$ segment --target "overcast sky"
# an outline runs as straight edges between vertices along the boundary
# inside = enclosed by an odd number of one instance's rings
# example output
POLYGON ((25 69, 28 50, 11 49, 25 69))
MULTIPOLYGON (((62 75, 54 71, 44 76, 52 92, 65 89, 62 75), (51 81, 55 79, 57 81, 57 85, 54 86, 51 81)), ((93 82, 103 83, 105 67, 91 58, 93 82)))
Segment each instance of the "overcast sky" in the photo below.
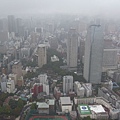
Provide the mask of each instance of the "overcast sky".
POLYGON ((0 0, 0 14, 3 15, 13 14, 14 15, 34 14, 47 13, 78 13, 88 15, 104 15, 112 17, 116 17, 120 16, 120 0, 0 0))

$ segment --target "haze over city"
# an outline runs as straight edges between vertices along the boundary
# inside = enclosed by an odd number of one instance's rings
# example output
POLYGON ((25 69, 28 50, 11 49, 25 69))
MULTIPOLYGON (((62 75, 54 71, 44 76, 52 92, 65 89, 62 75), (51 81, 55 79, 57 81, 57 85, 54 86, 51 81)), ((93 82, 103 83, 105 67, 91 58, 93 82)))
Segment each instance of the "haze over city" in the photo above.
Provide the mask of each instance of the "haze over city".
POLYGON ((120 1, 118 0, 0 0, 0 14, 4 16, 5 15, 11 14, 18 15, 38 15, 42 13, 48 14, 60 13, 64 14, 63 13, 75 14, 88 15, 92 16, 93 15, 97 15, 110 18, 119 18, 120 10, 120 1))
POLYGON ((0 120, 120 120, 120 15, 120 0, 0 0, 0 120))

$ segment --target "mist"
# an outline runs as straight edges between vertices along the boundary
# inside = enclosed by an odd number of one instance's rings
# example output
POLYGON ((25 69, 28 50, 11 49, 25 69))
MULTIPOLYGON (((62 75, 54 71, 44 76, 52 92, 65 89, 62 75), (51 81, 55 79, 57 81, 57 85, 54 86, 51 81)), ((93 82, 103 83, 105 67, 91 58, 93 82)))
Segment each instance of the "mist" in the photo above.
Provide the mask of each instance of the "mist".
POLYGON ((0 12, 1 16, 4 16, 9 14, 18 15, 38 15, 42 13, 45 14, 58 13, 75 14, 90 15, 90 16, 94 15, 98 15, 102 16, 111 17, 109 18, 119 17, 120 11, 120 1, 118 0, 0 0, 0 12))

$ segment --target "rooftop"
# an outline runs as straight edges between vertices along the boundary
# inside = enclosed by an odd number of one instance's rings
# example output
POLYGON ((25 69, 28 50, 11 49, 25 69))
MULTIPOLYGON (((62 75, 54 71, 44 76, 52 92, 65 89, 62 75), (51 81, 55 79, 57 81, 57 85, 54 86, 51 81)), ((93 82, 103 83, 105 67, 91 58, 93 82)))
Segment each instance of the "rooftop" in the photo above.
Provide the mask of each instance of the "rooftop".
POLYGON ((103 105, 89 105, 91 111, 95 112, 96 113, 105 113, 105 111, 103 107, 101 106, 103 105))
POLYGON ((91 111, 89 106, 84 104, 80 104, 79 106, 78 104, 78 108, 79 110, 81 115, 91 114, 91 111))
POLYGON ((60 97, 61 104, 71 104, 70 97, 60 97))
POLYGON ((49 108, 49 105, 47 103, 43 102, 39 103, 41 102, 37 102, 38 108, 49 108))

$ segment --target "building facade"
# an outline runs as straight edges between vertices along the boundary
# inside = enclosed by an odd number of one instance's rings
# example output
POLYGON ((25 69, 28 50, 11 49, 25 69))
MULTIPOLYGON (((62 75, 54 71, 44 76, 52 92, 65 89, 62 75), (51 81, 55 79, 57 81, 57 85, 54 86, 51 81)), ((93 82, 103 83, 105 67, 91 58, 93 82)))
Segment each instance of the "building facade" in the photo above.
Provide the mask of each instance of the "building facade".
POLYGON ((73 76, 64 76, 63 79, 63 93, 69 94, 68 93, 70 92, 68 91, 73 91, 73 76))
POLYGON ((102 64, 103 54, 103 31, 101 26, 97 25, 93 25, 89 26, 86 40, 85 45, 85 54, 84 69, 84 77, 87 81, 92 83, 97 84, 101 82, 102 64))
POLYGON ((46 49, 46 45, 42 44, 41 43, 38 47, 38 65, 40 68, 47 63, 47 58, 46 49))
POLYGON ((77 29, 72 29, 72 27, 68 33, 67 49, 67 64, 68 68, 70 68, 73 69, 71 68, 76 69, 77 67, 78 53, 78 36, 76 30, 77 29))

